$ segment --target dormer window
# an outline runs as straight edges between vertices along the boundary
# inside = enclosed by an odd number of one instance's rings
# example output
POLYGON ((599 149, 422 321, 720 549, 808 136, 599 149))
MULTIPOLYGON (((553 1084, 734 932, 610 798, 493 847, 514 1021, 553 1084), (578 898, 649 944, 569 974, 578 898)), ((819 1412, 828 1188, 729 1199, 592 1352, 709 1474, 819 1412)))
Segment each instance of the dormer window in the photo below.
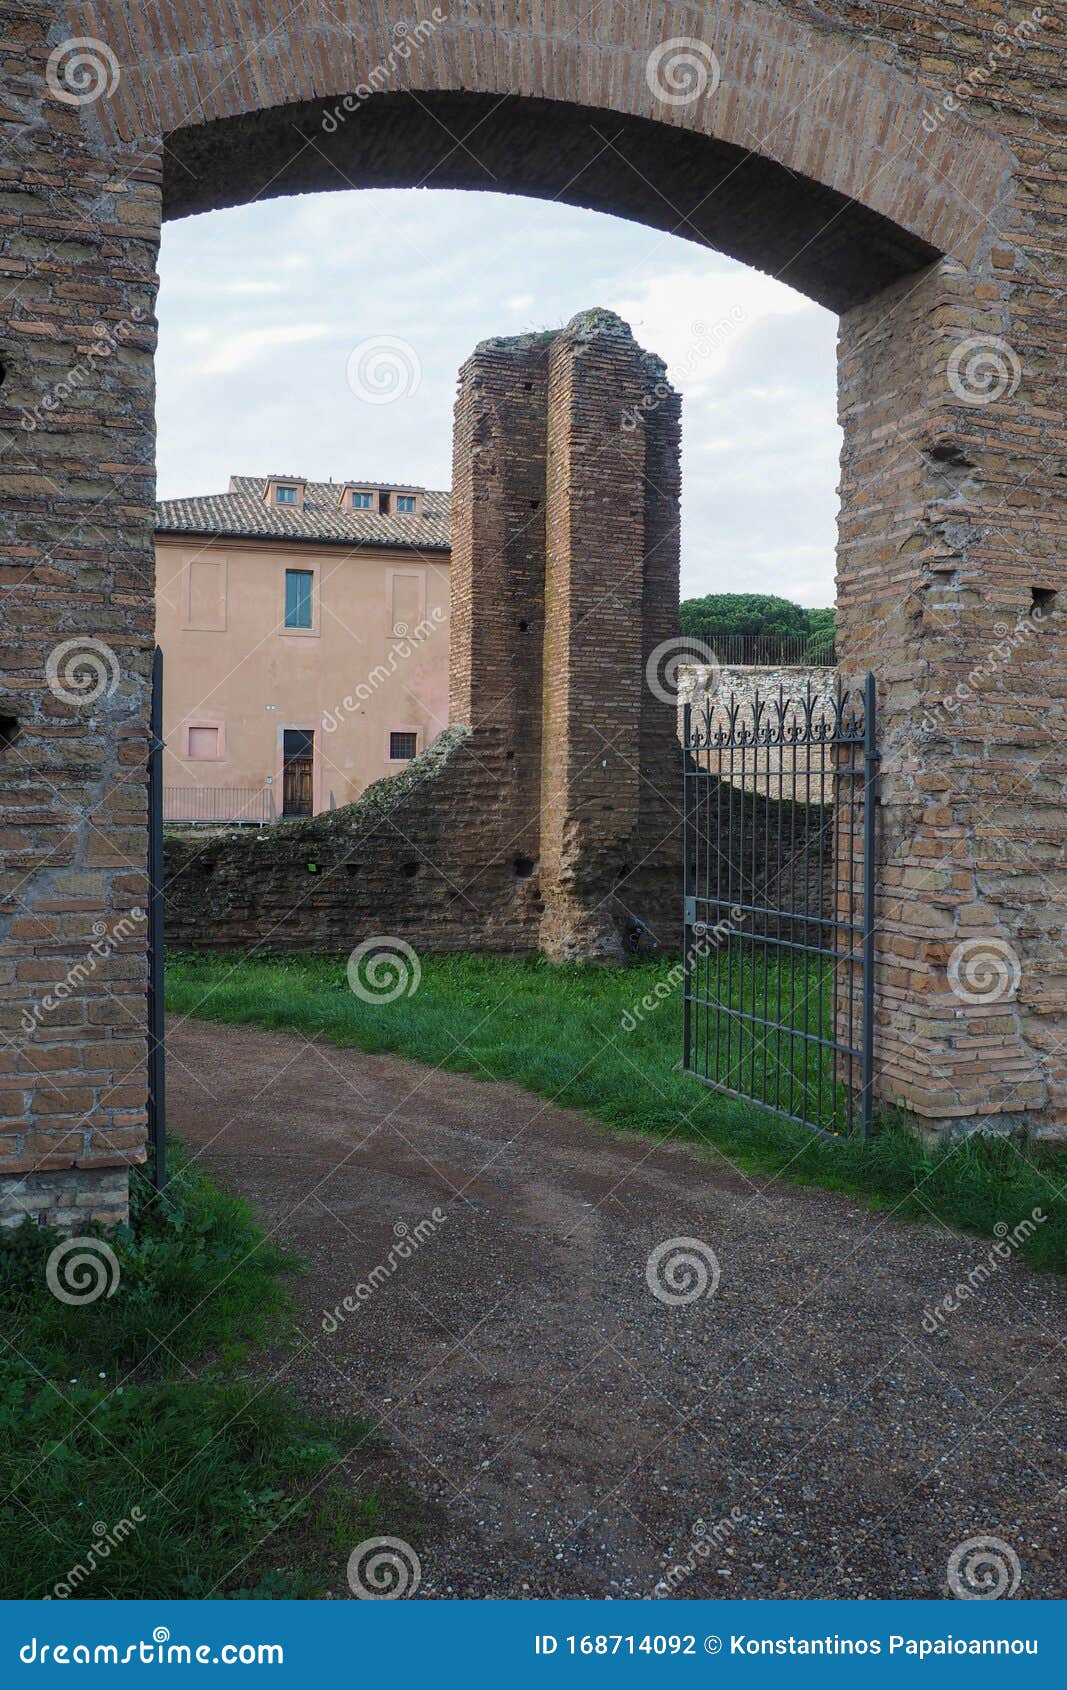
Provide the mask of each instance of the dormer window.
POLYGON ((343 511, 370 512, 378 513, 380 507, 378 489, 372 486, 346 483, 340 485, 337 494, 338 507, 343 511))
POLYGON ((398 514, 414 514, 416 510, 416 499, 415 495, 403 494, 398 494, 396 500, 396 509, 398 514))
POLYGON ((271 477, 267 482, 264 497, 267 504, 298 508, 303 507, 306 491, 306 482, 271 477))

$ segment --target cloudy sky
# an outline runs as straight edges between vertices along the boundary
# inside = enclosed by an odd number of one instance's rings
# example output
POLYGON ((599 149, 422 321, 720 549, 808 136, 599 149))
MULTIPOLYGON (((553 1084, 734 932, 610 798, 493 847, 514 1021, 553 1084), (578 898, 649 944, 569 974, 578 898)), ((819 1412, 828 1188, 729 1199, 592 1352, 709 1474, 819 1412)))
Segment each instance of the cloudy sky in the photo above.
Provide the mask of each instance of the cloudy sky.
POLYGON ((159 394, 160 498, 224 490, 230 474, 288 473, 315 479, 377 479, 445 488, 450 477, 451 415, 458 366, 482 337, 562 325, 577 311, 599 304, 623 315, 642 344, 662 356, 683 396, 683 596, 718 590, 776 592, 813 606, 832 603, 839 432, 835 420, 835 317, 779 283, 682 239, 607 216, 561 205, 481 192, 362 190, 281 199, 168 224, 161 259, 159 394))

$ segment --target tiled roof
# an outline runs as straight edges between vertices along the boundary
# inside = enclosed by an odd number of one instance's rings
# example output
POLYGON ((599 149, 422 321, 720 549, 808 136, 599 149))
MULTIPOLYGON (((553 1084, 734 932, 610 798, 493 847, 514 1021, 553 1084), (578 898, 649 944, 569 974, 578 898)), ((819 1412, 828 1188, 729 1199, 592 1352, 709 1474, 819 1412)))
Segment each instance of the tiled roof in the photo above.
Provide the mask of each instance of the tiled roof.
MULTIPOLYGON (((344 484, 307 482, 303 507, 264 503, 265 477, 234 476, 227 493, 163 501, 157 505, 157 532, 377 546, 434 551, 450 550, 450 493, 382 482, 352 481, 347 485, 422 493, 422 514, 385 514, 341 508, 337 503, 344 484)), ((271 479, 301 482, 303 477, 278 477, 271 479)))

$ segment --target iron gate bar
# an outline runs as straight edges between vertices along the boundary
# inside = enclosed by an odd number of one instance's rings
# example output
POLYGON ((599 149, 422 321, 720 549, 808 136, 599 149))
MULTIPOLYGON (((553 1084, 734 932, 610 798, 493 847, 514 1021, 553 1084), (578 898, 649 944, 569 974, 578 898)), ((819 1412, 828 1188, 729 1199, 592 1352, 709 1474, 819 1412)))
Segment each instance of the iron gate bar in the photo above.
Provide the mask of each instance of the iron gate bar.
POLYGON ((877 703, 875 678, 872 672, 868 672, 865 683, 865 756, 863 864, 864 895, 863 976, 864 983, 861 1124, 864 1137, 870 1136, 873 1111, 874 1048, 874 1001, 877 784, 880 761, 877 745, 876 722, 877 703))
POLYGON ((684 708, 684 1068, 724 1094, 752 1101, 821 1132, 856 1128, 869 1134, 873 1109, 875 837, 878 760, 875 679, 869 674, 861 690, 845 689, 839 678, 833 697, 788 697, 781 686, 776 699, 706 701, 695 729, 693 705, 684 708))
POLYGON ((152 1180, 156 1190, 162 1190, 166 1183, 165 1108, 165 1080, 163 848, 163 652, 158 646, 153 653, 148 775, 149 846, 148 855, 149 908, 148 913, 148 1133, 153 1159, 152 1180))

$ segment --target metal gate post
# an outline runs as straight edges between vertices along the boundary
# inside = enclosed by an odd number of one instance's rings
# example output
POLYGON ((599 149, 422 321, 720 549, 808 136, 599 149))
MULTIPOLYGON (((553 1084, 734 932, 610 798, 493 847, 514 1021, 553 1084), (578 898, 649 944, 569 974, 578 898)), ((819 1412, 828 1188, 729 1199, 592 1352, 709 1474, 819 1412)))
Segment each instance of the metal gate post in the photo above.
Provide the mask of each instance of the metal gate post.
POLYGON ((163 652, 157 647, 153 654, 148 773, 148 809, 149 831, 148 871, 149 900, 148 921, 148 1110, 149 1138, 153 1155, 153 1183, 156 1190, 162 1190, 166 1183, 165 1106, 163 875, 163 652))
POLYGON ((876 715, 877 702, 875 676, 868 671, 865 684, 864 738, 863 899, 862 963, 863 981, 861 1060, 861 1129, 864 1137, 870 1137, 873 1111, 875 984, 875 918, 877 786, 879 755, 877 748, 876 715))
POLYGON ((688 773, 689 751, 691 736, 691 704, 687 702, 683 708, 682 758, 683 762, 683 1022, 683 1052, 682 1067, 686 1070, 690 1068, 691 1030, 691 966, 690 925, 692 918, 690 903, 691 892, 690 877, 691 807, 693 797, 692 786, 688 773))

